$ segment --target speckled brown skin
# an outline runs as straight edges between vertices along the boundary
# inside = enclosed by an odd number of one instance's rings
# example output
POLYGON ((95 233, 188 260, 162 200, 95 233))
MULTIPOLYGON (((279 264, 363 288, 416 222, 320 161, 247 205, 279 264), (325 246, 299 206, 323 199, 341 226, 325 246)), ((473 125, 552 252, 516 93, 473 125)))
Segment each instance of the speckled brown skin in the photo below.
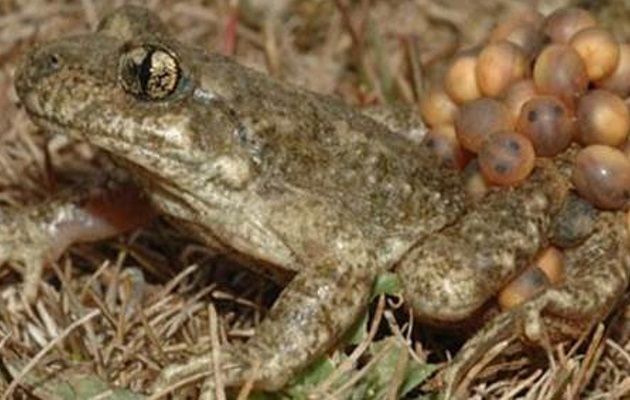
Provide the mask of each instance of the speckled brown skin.
MULTIPOLYGON (((251 375, 251 365, 260 360, 255 386, 262 389, 279 389, 316 357, 329 349, 347 330, 366 307, 374 277, 387 269, 399 272, 407 300, 422 320, 445 324, 467 319, 485 304, 544 247, 553 215, 560 209, 568 191, 566 180, 550 162, 540 166, 532 179, 515 189, 494 190, 479 204, 469 203, 464 197, 461 179, 457 174, 437 168, 428 153, 373 120, 334 99, 288 86, 241 66, 227 58, 182 44, 170 37, 156 17, 141 8, 124 7, 103 20, 98 33, 58 40, 27 54, 16 77, 18 93, 32 119, 45 129, 63 132, 98 147, 131 174, 156 211, 218 250, 274 277, 288 271, 294 276, 252 339, 244 345, 222 350, 223 380, 229 387, 243 383, 251 375), (176 58, 182 75, 173 93, 157 100, 127 92, 121 83, 119 62, 131 48, 153 48, 157 46, 176 58)), ((603 213, 597 218, 600 229, 585 245, 570 252, 569 276, 561 286, 547 291, 530 302, 491 321, 463 350, 446 377, 450 392, 474 362, 492 345, 506 336, 523 334, 531 340, 539 341, 542 330, 551 337, 575 336, 607 314, 628 285, 628 258, 623 220, 616 214, 603 213)), ((180 378, 207 371, 210 357, 200 357, 183 366, 172 366, 163 373, 159 387, 180 378)), ((28 223, 47 232, 47 223, 36 219, 28 223)), ((55 214, 54 208, 43 205, 40 214, 55 214)))

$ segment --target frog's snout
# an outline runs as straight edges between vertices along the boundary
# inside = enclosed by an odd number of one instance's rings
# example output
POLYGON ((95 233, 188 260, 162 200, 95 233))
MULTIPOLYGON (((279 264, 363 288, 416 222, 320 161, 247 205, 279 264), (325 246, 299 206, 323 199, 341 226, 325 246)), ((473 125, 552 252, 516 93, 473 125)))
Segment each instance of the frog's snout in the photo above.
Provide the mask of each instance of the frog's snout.
POLYGON ((25 55, 21 60, 15 76, 15 84, 16 92, 26 108, 28 112, 39 113, 39 101, 37 101, 38 96, 34 94, 37 88, 41 87, 43 80, 59 71, 63 62, 62 58, 58 52, 41 49, 34 49, 25 55))

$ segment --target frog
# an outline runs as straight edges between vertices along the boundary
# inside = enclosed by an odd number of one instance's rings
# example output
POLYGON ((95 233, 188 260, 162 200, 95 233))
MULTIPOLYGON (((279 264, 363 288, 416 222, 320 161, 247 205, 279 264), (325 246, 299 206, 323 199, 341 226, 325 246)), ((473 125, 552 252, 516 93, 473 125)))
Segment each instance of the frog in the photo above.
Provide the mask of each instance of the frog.
MULTIPOLYGON (((222 347, 218 372, 210 354, 201 354, 187 363, 167 366, 156 381, 154 395, 162 395, 168 387, 194 376, 205 377, 202 398, 212 398, 215 373, 228 388, 251 383, 256 390, 278 391, 314 361, 338 344, 367 308, 376 277, 387 272, 398 275, 404 299, 420 323, 455 327, 481 316, 506 284, 521 273, 553 238, 559 220, 574 220, 566 204, 576 198, 566 171, 566 160, 539 160, 532 176, 520 185, 491 189, 481 201, 468 198, 462 173, 438 166, 429 150, 337 98, 307 91, 244 66, 228 57, 179 42, 156 15, 145 8, 126 5, 105 16, 95 32, 55 40, 36 47, 24 56, 16 74, 16 91, 29 118, 45 132, 63 134, 95 147, 125 173, 121 183, 106 181, 4 216, 0 225, 0 261, 22 267, 27 295, 34 297, 43 265, 75 242, 99 240, 143 224, 157 214, 218 252, 283 284, 284 288, 250 340, 222 347)), ((546 346, 553 342, 579 337, 610 314, 628 287, 630 268, 627 233, 622 212, 594 210, 589 215, 591 228, 565 250, 566 276, 559 284, 546 288, 516 308, 492 314, 457 354, 444 373, 445 398, 455 397, 473 365, 492 347, 507 340, 546 346)))

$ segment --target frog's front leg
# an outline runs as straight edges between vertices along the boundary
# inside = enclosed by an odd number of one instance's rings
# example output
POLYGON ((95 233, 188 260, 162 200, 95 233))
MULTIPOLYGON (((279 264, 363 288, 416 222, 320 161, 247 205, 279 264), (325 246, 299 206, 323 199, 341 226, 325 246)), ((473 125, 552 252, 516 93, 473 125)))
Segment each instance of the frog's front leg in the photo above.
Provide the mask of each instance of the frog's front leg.
MULTIPOLYGON (((238 387, 251 380, 255 389, 275 391, 281 389, 299 372, 331 348, 352 326, 367 306, 377 269, 372 251, 373 247, 366 244, 360 230, 354 230, 351 222, 331 211, 331 207, 309 204, 294 208, 279 207, 278 219, 284 221, 284 227, 289 226, 284 238, 301 265, 297 274, 281 293, 263 322, 256 328, 254 336, 244 344, 224 347, 221 352, 222 381, 226 387, 238 387)), ((154 392, 161 393, 169 386, 192 376, 201 374, 209 376, 204 388, 210 393, 214 380, 211 357, 205 354, 183 365, 171 366, 163 371, 154 392)))
POLYGON ((99 240, 116 235, 122 232, 145 224, 153 218, 154 214, 150 205, 139 189, 129 182, 108 182, 102 186, 78 187, 44 203, 19 210, 5 210, 0 216, 0 265, 7 263, 22 272, 25 280, 24 296, 28 300, 35 298, 37 285, 44 265, 55 260, 73 243, 99 240))
POLYGON ((590 237, 579 247, 565 251, 566 277, 559 286, 550 288, 513 310, 500 315, 491 321, 462 348, 445 374, 445 382, 447 386, 447 394, 458 397, 465 388, 458 388, 465 375, 490 347, 502 340, 510 337, 522 339, 526 342, 542 346, 568 338, 578 338, 607 316, 621 298, 628 285, 630 273, 630 255, 628 247, 628 237, 624 219, 621 213, 601 212, 597 218, 594 231, 590 237))
MULTIPOLYGON (((356 320, 367 304, 374 276, 364 265, 356 264, 334 265, 329 264, 316 267, 298 274, 282 293, 267 317, 257 328, 254 336, 246 344, 227 347, 221 350, 222 382, 229 387, 240 386, 252 378, 255 389, 278 391, 301 370, 334 345, 356 320)), ((172 366, 164 370, 156 387, 156 393, 184 378, 199 374, 211 375, 205 388, 214 388, 213 382, 211 355, 204 355, 182 365, 172 366)))

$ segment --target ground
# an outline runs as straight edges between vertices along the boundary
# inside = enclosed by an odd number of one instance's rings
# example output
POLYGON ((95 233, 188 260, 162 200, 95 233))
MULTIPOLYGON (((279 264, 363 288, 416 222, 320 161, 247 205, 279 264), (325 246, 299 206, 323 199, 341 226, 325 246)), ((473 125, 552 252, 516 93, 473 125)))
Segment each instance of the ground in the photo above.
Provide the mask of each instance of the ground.
MULTIPOLYGON (((64 382, 78 393, 100 393, 107 384, 125 389, 116 398, 147 390, 161 367, 170 361, 182 361, 223 341, 247 339, 280 289, 219 257, 159 220, 151 226, 105 243, 76 246, 48 269, 37 302, 30 307, 20 302, 21 278, 9 267, 0 267, 0 392, 6 398, 27 397, 25 387, 41 399, 80 398, 63 396, 64 382), (131 289, 141 287, 141 296, 131 289)), ((502 0, 475 2, 458 0, 374 1, 346 0, 243 0, 237 13, 234 0, 195 1, 153 0, 147 4, 163 18, 181 40, 234 55, 241 62, 316 91, 337 95, 358 106, 399 103, 414 104, 428 83, 439 76, 445 61, 458 49, 479 42, 499 17, 529 2, 502 0)), ((31 45, 49 38, 94 29, 101 15, 116 2, 89 0, 0 0, 0 145, 0 213, 28 204, 35 204, 97 171, 104 161, 88 147, 61 137, 47 138, 29 122, 14 93, 12 78, 19 56, 31 45)), ((396 294, 396 285, 386 276, 364 321, 346 343, 302 376, 293 388, 270 397, 303 398, 307 395, 339 399, 388 398, 430 398, 438 384, 440 367, 466 338, 460 331, 440 332, 415 324, 396 294)), ((551 354, 534 357, 509 352, 479 372, 471 388, 472 398, 584 398, 601 399, 630 397, 630 309, 627 305, 578 344, 559 344, 551 354)), ((627 1, 596 2, 584 0, 579 3, 594 6, 620 36, 628 38, 627 1)), ((540 0, 537 5, 544 13, 568 1, 540 0)), ((194 396, 194 386, 185 393, 194 396)))

